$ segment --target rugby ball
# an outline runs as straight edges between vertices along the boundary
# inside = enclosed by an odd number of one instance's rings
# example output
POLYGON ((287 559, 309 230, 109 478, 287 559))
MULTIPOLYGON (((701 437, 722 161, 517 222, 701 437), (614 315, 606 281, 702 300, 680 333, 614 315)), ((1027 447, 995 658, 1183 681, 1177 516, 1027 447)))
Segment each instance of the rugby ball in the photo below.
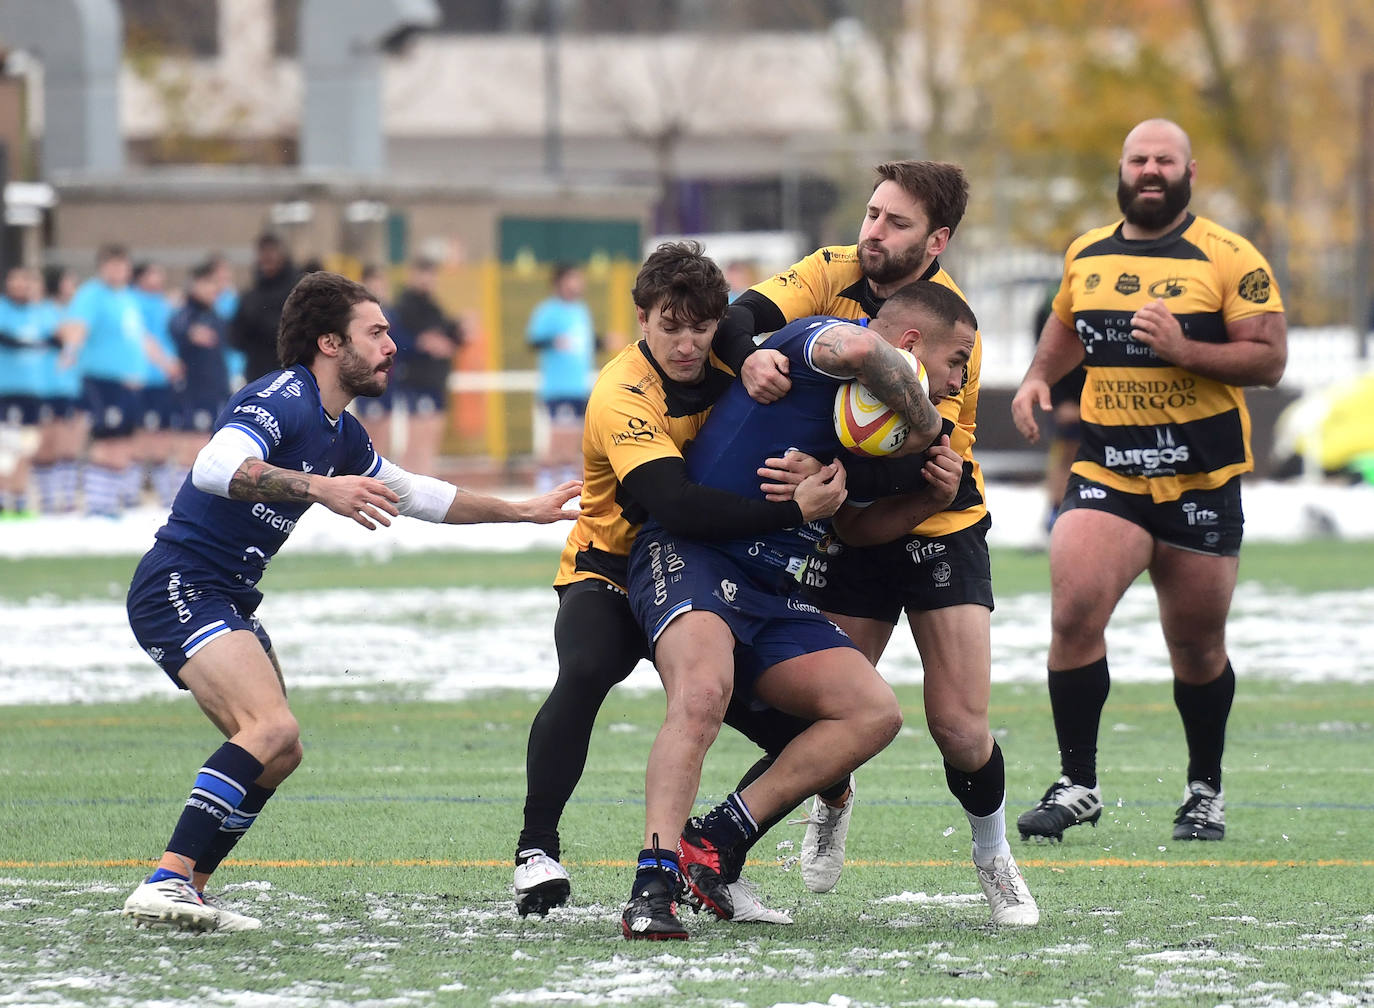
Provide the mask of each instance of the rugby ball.
MULTIPOLYGON (((909 424, 897 413, 876 397, 857 378, 839 384, 835 395, 833 415, 835 433, 841 445, 854 454, 866 457, 882 457, 893 453, 903 445, 910 430, 909 424)), ((923 389, 929 390, 925 370, 917 358, 907 350, 898 349, 898 353, 907 361, 916 373, 923 389)))

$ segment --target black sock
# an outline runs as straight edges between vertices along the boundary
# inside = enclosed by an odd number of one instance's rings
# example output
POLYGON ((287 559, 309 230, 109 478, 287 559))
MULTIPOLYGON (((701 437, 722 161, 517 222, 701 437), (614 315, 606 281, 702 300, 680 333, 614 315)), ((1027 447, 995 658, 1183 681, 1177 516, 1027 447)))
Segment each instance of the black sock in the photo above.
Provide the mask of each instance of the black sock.
POLYGON ((1218 791, 1221 786, 1221 764, 1224 747, 1226 727, 1235 691, 1235 676, 1229 660, 1221 675, 1210 683, 1198 686, 1190 685, 1174 680, 1174 700, 1182 718, 1189 755, 1188 781, 1203 781, 1218 791))
POLYGON ((1048 670, 1048 685, 1061 761, 1061 772, 1075 784, 1091 788, 1097 785, 1096 762, 1098 734, 1101 714, 1110 689, 1110 679, 1106 655, 1100 659, 1082 667, 1063 670, 1048 670))
POLYGON ((1005 795, 1005 776, 1004 757, 995 739, 991 754, 984 766, 972 772, 960 771, 945 761, 944 766, 948 788, 969 815, 980 817, 991 815, 1002 805, 1005 795))
POLYGON ((718 849, 726 849, 749 843, 760 835, 758 826, 738 792, 732 792, 725 801, 718 805, 700 820, 700 833, 718 849))
MULTIPOLYGON (((658 880, 664 872, 671 872, 675 877, 680 875, 677 852, 658 848, 648 848, 640 851, 637 862, 637 868, 631 895, 643 891, 644 887, 658 880)), ((676 887, 676 877, 672 884, 676 887)))

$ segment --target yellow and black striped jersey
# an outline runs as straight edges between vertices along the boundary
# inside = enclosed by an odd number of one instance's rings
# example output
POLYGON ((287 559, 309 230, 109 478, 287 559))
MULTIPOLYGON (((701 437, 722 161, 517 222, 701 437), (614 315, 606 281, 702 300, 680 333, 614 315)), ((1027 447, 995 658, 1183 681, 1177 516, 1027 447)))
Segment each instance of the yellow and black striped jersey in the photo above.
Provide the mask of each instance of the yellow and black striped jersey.
MULTIPOLYGON (((875 297, 861 269, 856 245, 823 247, 786 270, 752 288, 773 302, 789 322, 813 315, 831 315, 843 318, 873 318, 883 303, 875 297)), ((981 335, 976 334, 962 393, 941 402, 938 407, 950 434, 951 449, 964 459, 964 471, 958 493, 950 508, 918 525, 912 532, 926 536, 946 535, 973 526, 987 513, 983 473, 972 449, 976 440, 976 414, 979 395, 982 351, 981 335)), ((935 259, 920 279, 937 282, 964 296, 958 286, 935 259)))
POLYGON ((1072 243, 1066 253, 1063 279, 1053 307, 1058 318, 1076 332, 1085 347, 1086 381, 1081 399, 1082 441, 1072 472, 1127 493, 1148 494, 1157 502, 1173 501, 1189 489, 1212 489, 1253 468, 1249 415, 1242 390, 1167 363, 1131 335, 1131 318, 1137 309, 1161 297, 1189 339, 1224 344, 1228 324, 1265 312, 1283 312, 1280 294, 1266 260, 1247 240, 1205 218, 1189 215, 1177 229, 1154 240, 1127 240, 1120 235, 1121 221, 1086 233, 1072 243))
POLYGON ((627 584, 627 559, 635 534, 648 516, 644 508, 630 498, 621 485, 622 477, 642 464, 666 457, 681 457, 685 446, 698 433, 712 405, 733 378, 713 357, 704 382, 690 386, 667 380, 650 358, 645 344, 641 341, 623 350, 602 368, 588 400, 583 430, 584 485, 581 497, 582 512, 568 535, 554 584, 561 585, 596 577, 624 589, 627 584))

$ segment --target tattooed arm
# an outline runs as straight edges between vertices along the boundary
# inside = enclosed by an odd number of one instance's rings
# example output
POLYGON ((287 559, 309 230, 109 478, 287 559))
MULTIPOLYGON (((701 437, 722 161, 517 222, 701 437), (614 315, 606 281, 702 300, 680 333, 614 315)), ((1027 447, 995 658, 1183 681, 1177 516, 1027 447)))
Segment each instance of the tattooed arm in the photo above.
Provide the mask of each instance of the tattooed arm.
POLYGON ((396 493, 380 480, 363 476, 325 476, 286 469, 265 462, 261 445, 243 431, 232 427, 220 428, 197 456, 191 473, 192 485, 204 492, 239 501, 268 502, 321 503, 330 510, 350 518, 370 529, 376 528, 375 522, 390 525, 389 517, 399 513, 396 493))
POLYGON ((246 501, 286 501, 302 503, 319 503, 336 513, 352 519, 369 529, 375 529, 374 521, 389 527, 391 518, 399 513, 396 493, 379 480, 371 477, 347 475, 330 477, 317 474, 300 473, 271 465, 259 458, 249 457, 244 460, 230 478, 227 496, 232 499, 246 501))
POLYGON ((922 448, 930 444, 941 432, 941 418, 927 392, 905 358, 891 345, 870 328, 838 323, 828 327, 816 337, 811 352, 813 365, 827 373, 842 378, 857 378, 879 399, 907 419, 912 426, 907 444, 922 448))

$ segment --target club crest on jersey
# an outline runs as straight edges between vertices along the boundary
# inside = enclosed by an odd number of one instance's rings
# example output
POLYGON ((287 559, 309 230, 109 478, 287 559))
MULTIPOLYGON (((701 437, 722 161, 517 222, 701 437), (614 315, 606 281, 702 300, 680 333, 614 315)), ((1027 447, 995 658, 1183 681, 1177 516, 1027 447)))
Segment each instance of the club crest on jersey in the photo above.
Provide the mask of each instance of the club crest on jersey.
POLYGON ((1138 292, 1141 288, 1141 281, 1138 275, 1123 273, 1116 279, 1115 290, 1122 295, 1132 295, 1138 292))
POLYGON ((1238 292, 1242 298, 1253 303, 1266 303, 1269 298, 1271 283, 1268 273, 1264 268, 1257 268, 1244 276, 1240 281, 1238 292))
POLYGON ((1186 291, 1181 278, 1171 277, 1153 282, 1147 290, 1151 297, 1158 298, 1171 298, 1183 295, 1186 291))
POLYGON ((1096 290, 1100 283, 1102 277, 1097 273, 1093 273, 1086 277, 1084 284, 1085 291, 1090 293, 1096 290))

